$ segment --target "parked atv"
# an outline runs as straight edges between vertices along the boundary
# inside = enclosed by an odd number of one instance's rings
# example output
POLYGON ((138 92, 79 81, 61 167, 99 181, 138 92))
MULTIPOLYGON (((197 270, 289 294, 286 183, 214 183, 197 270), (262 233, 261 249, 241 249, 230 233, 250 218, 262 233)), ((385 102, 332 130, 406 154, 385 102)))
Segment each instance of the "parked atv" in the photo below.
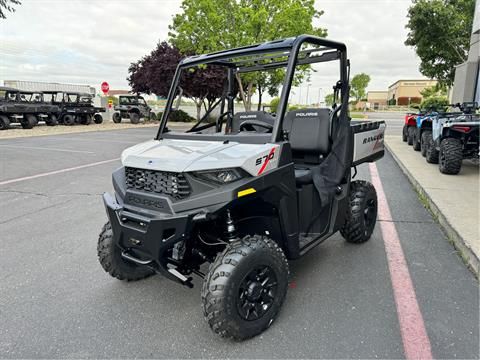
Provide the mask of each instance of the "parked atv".
POLYGON ((141 118, 145 118, 151 120, 156 119, 156 115, 152 110, 147 104, 142 96, 134 95, 121 95, 119 98, 119 104, 114 107, 115 112, 114 113, 112 119, 115 123, 120 123, 124 119, 130 119, 130 122, 134 124, 138 124, 141 118))
POLYGON ((402 129, 402 139, 403 141, 408 143, 408 145, 412 145, 413 143, 413 133, 416 127, 416 122, 417 116, 421 114, 422 113, 416 114, 418 113, 407 113, 405 116, 405 120, 404 125, 402 129))
POLYGON ((426 161, 430 163, 438 163, 440 172, 446 174, 458 174, 461 169, 463 159, 478 159, 479 155, 479 139, 480 115, 474 113, 478 108, 478 103, 465 103, 453 105, 461 109, 462 113, 447 113, 439 116, 433 120, 432 129, 432 133, 425 140, 428 144, 426 151, 426 161))
POLYGON ((416 126, 412 128, 412 137, 411 142, 415 151, 421 151, 422 156, 425 156, 426 146, 425 140, 428 136, 429 131, 431 134, 432 126, 432 120, 440 114, 436 110, 431 110, 424 114, 416 116, 416 126))
POLYGON ((117 279, 131 281, 158 274, 185 286, 192 287, 192 273, 203 278, 202 297, 204 315, 212 330, 220 336, 241 339, 253 337, 268 328, 276 318, 285 299, 289 278, 289 259, 298 259, 339 230, 347 242, 358 244, 369 240, 375 227, 377 215, 377 196, 374 186, 367 181, 352 180, 351 168, 363 163, 376 161, 384 155, 384 139, 385 125, 384 121, 352 122, 348 115, 349 93, 349 62, 345 44, 307 35, 183 59, 177 68, 156 138, 127 149, 122 153, 122 167, 113 173, 114 195, 104 194, 103 198, 109 220, 101 231, 98 243, 98 258, 104 270, 117 279), (212 64, 225 67, 224 95, 216 104, 222 110, 214 123, 209 120, 213 111, 208 112, 186 133, 169 131, 167 127, 174 100, 180 92, 182 74, 198 66, 206 67, 212 64), (288 111, 288 101, 296 66, 339 60, 339 79, 334 88, 335 105, 331 108, 312 108, 288 111), (236 75, 240 73, 265 72, 277 68, 287 68, 276 116, 261 111, 235 112, 236 75))
POLYGON ((0 130, 4 130, 10 128, 10 124, 19 122, 24 129, 30 129, 37 125, 39 121, 45 121, 46 124, 51 126, 56 125, 55 117, 55 113, 58 112, 58 107, 44 101, 43 93, 20 90, 6 87, 0 87, 0 130))
POLYGON ((74 92, 48 91, 44 91, 44 96, 48 95, 51 102, 59 107, 59 111, 56 115, 59 123, 69 126, 77 124, 88 125, 92 123, 92 121, 98 124, 103 123, 103 118, 100 113, 107 111, 102 107, 95 107, 93 104, 93 98, 90 94, 74 92))

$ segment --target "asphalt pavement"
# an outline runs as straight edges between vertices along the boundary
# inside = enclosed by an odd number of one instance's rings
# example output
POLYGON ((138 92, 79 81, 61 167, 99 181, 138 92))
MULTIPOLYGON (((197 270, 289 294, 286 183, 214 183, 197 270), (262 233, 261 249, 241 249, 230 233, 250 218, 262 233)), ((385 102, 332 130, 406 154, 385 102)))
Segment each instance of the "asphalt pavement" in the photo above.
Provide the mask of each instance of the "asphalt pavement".
MULTIPOLYGON (((479 305, 478 282, 446 239, 439 226, 423 206, 408 181, 389 154, 376 163, 391 214, 391 219, 381 212, 372 239, 363 245, 348 244, 337 234, 299 260, 291 262, 292 279, 286 301, 278 318, 269 330, 256 338, 240 343, 222 339, 213 334, 203 319, 200 303, 200 280, 196 278, 194 290, 183 287, 158 276, 134 283, 125 283, 110 277, 99 265, 96 255, 97 236, 106 219, 101 197, 102 192, 112 191, 111 172, 121 165, 118 159, 122 150, 136 143, 153 138, 156 129, 136 129, 0 140, 0 288, 0 358, 390 358, 401 358, 406 355, 394 289, 402 291, 392 278, 380 223, 393 223, 399 238, 414 289, 414 296, 424 322, 433 358, 479 358, 479 305)), ((357 178, 370 179, 369 166, 361 165, 357 178)), ((396 125, 398 116, 386 121, 396 125)))

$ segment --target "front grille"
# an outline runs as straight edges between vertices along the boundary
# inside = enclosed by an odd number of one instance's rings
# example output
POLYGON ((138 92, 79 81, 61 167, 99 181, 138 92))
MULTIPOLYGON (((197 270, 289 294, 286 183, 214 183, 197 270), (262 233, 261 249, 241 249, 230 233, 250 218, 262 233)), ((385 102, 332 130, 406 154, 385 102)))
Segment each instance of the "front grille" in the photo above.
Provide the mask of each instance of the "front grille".
POLYGON ((190 186, 185 177, 182 173, 178 173, 143 169, 126 167, 125 170, 127 189, 131 189, 167 195, 175 199, 183 199, 189 196, 191 192, 190 186))

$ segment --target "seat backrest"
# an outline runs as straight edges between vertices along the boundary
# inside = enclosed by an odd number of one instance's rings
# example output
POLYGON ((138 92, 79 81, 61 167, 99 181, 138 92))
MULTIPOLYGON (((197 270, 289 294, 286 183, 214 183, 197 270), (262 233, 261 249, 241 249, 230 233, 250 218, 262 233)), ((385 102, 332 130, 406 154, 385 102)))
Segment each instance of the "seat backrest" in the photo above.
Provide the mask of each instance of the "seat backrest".
POLYGON ((291 111, 286 114, 283 123, 283 130, 287 132, 294 160, 300 160, 309 163, 318 163, 329 153, 331 146, 331 141, 330 136, 331 126, 330 122, 331 110, 326 108, 310 108, 291 111))
MULTIPOLYGON (((232 125, 232 132, 240 132, 240 124, 248 120, 256 120, 264 122, 272 125, 273 127, 275 121, 275 117, 268 113, 263 111, 251 111, 247 112, 239 112, 235 113, 233 118, 232 125)), ((256 127, 254 126, 255 129, 260 132, 266 132, 266 128, 256 127)))

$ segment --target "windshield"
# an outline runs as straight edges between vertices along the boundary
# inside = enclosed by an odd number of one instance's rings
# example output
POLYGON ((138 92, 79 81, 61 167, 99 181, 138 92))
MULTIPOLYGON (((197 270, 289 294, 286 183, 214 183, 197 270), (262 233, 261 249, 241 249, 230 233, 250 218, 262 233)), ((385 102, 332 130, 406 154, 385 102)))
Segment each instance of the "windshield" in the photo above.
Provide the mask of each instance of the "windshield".
POLYGON ((77 94, 65 94, 64 99, 66 102, 71 103, 76 103, 78 100, 79 95, 77 94))
POLYGON ((120 104, 125 105, 131 105, 140 104, 145 105, 146 103, 143 97, 127 96, 120 96, 119 101, 120 104))
POLYGON ((34 98, 34 94, 28 93, 24 93, 20 92, 20 98, 19 96, 20 102, 29 102, 33 100, 34 98))

